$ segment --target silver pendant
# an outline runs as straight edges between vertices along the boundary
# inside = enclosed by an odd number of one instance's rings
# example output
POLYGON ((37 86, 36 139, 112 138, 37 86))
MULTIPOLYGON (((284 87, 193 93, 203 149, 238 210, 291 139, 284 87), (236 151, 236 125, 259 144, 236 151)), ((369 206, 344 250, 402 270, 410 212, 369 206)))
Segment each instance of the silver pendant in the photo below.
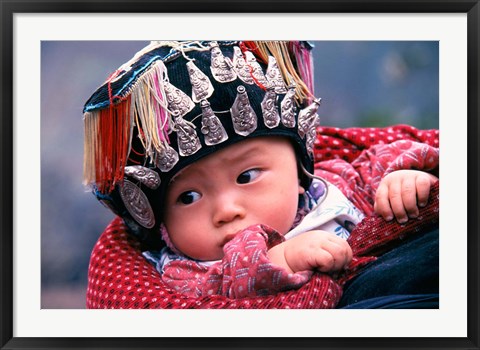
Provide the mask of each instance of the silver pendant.
POLYGON ((201 101, 202 115, 202 123, 201 132, 205 135, 204 138, 205 144, 209 146, 218 144, 228 139, 228 136, 225 130, 218 117, 214 113, 210 106, 209 102, 205 100, 201 101))
POLYGON ((189 156, 197 152, 201 147, 200 141, 196 133, 195 129, 182 118, 178 116, 175 120, 176 124, 177 140, 179 152, 180 156, 189 156))
POLYGON ((287 92, 284 81, 276 60, 273 56, 269 56, 267 70, 265 75, 268 82, 268 87, 274 89, 277 94, 284 94, 287 92))
POLYGON ((167 172, 169 171, 175 166, 179 159, 179 155, 178 154, 171 146, 167 145, 164 146, 167 146, 163 149, 156 155, 155 162, 156 167, 162 172, 167 172))
POLYGON ((234 50, 233 63, 234 68, 237 73, 238 77, 245 83, 250 85, 254 84, 254 81, 250 72, 250 68, 247 66, 246 61, 241 50, 238 46, 234 46, 234 50))
POLYGON ((310 105, 300 111, 298 115, 298 133, 302 139, 315 124, 318 117, 316 113, 320 105, 321 99, 315 99, 310 105))
POLYGON ((144 185, 151 189, 155 189, 159 187, 161 181, 160 177, 157 172, 151 169, 138 165, 130 166, 125 167, 125 175, 133 178, 137 180, 144 185))
POLYGON ((250 104, 248 96, 246 92, 245 87, 241 85, 237 87, 237 95, 235 100, 230 110, 231 115, 235 132, 242 136, 246 136, 253 132, 257 127, 257 117, 253 109, 250 104))
POLYGON ((187 95, 181 90, 177 88, 168 82, 164 83, 165 88, 165 92, 167 100, 169 110, 174 116, 178 116, 182 117, 192 110, 195 105, 188 95, 187 95))
POLYGON ((208 77, 191 61, 186 63, 189 75, 192 86, 192 98, 194 102, 198 103, 202 100, 207 98, 211 96, 214 90, 214 89, 208 77))
POLYGON ((219 82, 223 83, 232 81, 236 79, 237 75, 233 69, 233 65, 230 59, 224 56, 217 43, 212 41, 211 46, 211 66, 210 66, 213 77, 219 82))
POLYGON ((280 122, 280 117, 277 108, 276 99, 277 101, 277 94, 273 91, 275 90, 268 88, 261 104, 262 112, 264 120, 264 124, 269 128, 274 128, 278 126, 280 122))
POLYGON ((296 123, 295 118, 296 107, 295 102, 295 85, 291 85, 288 90, 281 103, 281 120, 283 125, 290 128, 294 128, 296 123))
POLYGON ((316 114, 313 120, 312 124, 306 134, 306 148, 308 153, 313 157, 314 153, 314 144, 316 137, 316 130, 317 128, 320 124, 320 118, 316 114))
POLYGON ((246 59, 247 64, 251 70, 251 74, 254 78, 257 81, 262 85, 266 87, 268 86, 268 83, 260 65, 256 60, 255 56, 250 51, 246 51, 245 53, 246 59))
POLYGON ((149 202, 146 196, 138 186, 128 180, 124 179, 124 180, 120 187, 120 195, 125 207, 134 220, 139 224, 144 227, 148 229, 152 228, 155 224, 155 219, 153 211, 149 202))

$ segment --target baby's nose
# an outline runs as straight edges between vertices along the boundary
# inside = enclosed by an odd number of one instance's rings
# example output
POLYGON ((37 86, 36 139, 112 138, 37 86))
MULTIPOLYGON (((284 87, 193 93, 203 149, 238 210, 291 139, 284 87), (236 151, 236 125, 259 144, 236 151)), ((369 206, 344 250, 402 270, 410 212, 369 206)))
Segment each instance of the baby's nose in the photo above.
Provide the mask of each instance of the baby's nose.
POLYGON ((222 198, 219 198, 218 204, 216 206, 213 216, 214 225, 217 227, 235 220, 244 218, 246 214, 246 209, 245 207, 238 198, 224 198, 226 196, 221 196, 222 198))

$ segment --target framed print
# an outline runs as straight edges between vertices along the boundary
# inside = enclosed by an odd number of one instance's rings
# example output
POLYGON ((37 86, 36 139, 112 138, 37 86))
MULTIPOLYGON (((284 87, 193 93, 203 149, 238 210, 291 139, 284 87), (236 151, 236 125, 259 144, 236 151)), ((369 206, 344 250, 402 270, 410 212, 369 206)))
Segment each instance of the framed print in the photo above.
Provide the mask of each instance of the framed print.
MULTIPOLYGON (((345 1, 281 2, 179 2, 25 2, 0 0, 2 21, 1 66, 2 96, 1 247, 1 349, 72 348, 338 348, 433 348, 478 349, 478 194, 478 18, 480 9, 478 1, 370 2, 345 1), (166 150, 178 151, 179 194, 168 215, 182 202, 185 206, 203 197, 215 186, 198 177, 215 178, 216 194, 225 183, 217 163, 214 176, 182 161, 197 152, 223 152, 240 138, 268 129, 301 139, 295 162, 295 207, 288 228, 304 208, 301 220, 323 202, 312 194, 314 180, 302 177, 303 158, 336 165, 314 169, 331 196, 330 183, 341 189, 344 182, 331 170, 364 154, 379 170, 388 150, 397 157, 399 170, 407 161, 415 171, 429 170, 430 205, 420 210, 415 221, 385 224, 405 229, 379 231, 374 220, 383 220, 365 191, 346 195, 363 213, 334 221, 353 251, 353 270, 381 263, 385 253, 368 248, 373 236, 418 252, 428 245, 429 260, 438 259, 438 266, 429 266, 417 252, 409 265, 389 270, 392 282, 401 273, 426 277, 411 283, 420 289, 434 274, 438 292, 424 292, 420 298, 388 293, 386 298, 360 300, 347 286, 356 284, 367 290, 370 281, 327 274, 312 279, 297 287, 299 294, 282 289, 270 300, 264 289, 251 297, 251 283, 235 290, 241 298, 206 293, 196 299, 163 287, 155 281, 158 259, 154 249, 142 254, 121 230, 143 234, 145 228, 158 228, 178 272, 184 257, 198 253, 189 244, 185 255, 170 241, 174 226, 160 228, 156 214, 156 189, 172 182, 165 174, 177 165, 152 175, 146 161, 135 158, 132 151, 161 169, 167 162, 166 150), (262 63, 259 43, 255 52, 262 75, 256 75, 253 60, 241 87, 230 82, 241 79, 233 54, 255 51, 248 43, 256 42, 295 42, 299 46, 270 46, 262 63), (296 98, 296 125, 288 126, 285 90, 273 79, 275 63, 294 88, 307 80, 305 103, 296 98), (268 125, 266 91, 274 92, 280 113, 277 125, 268 125), (258 104, 254 127, 243 135, 234 116, 248 117, 258 104), (171 65, 179 56, 189 69, 185 79, 173 75, 171 65), (212 87, 196 89, 179 87, 209 75, 212 87), (263 96, 250 99, 252 107, 236 107, 243 90, 263 96), (229 84, 237 90, 215 101, 215 94, 229 84), (112 167, 111 160, 118 161, 122 174, 103 177, 112 167), (173 97, 192 100, 189 111, 171 101, 173 97), (418 143, 429 146, 401 154, 402 147, 418 143), (201 59, 207 57, 226 66, 204 66, 201 59), (295 71, 282 59, 295 53, 295 71), (195 186, 184 186, 193 167, 195 186), (111 146, 113 156, 94 158, 111 146), (226 82, 227 69, 239 75, 226 82), (405 231, 422 232, 410 240, 405 231), (157 101, 167 114, 148 104, 157 101), (314 140, 304 125, 315 127, 314 140), (200 139, 192 151, 193 134, 200 139), (433 231, 437 242, 427 245, 433 231), (106 190, 112 181, 118 192, 106 190), (356 236, 360 226, 368 235, 356 236), (306 116, 320 118, 312 125, 306 116), (307 300, 307 290, 317 296, 307 300), (129 206, 142 205, 140 212, 129 206), (94 170, 89 178, 89 164, 94 170)), ((261 166, 241 170, 236 184, 261 179, 261 166)), ((228 170, 245 161, 235 156, 228 170)), ((199 268, 192 283, 200 281, 199 268)), ((388 171, 370 178, 385 178, 388 171)))

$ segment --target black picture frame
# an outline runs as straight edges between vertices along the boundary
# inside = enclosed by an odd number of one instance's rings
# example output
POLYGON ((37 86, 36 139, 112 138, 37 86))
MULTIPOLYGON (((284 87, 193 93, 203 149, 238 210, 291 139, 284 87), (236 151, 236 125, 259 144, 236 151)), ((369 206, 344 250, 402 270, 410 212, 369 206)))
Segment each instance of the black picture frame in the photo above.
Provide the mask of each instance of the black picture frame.
POLYGON ((478 211, 479 188, 477 182, 479 178, 479 110, 478 106, 479 92, 479 24, 480 6, 478 1, 455 0, 389 1, 384 0, 372 1, 315 0, 281 1, 223 1, 219 0, 183 1, 178 0, 168 1, 156 0, 130 1, 32 1, 0 0, 2 36, 1 41, 1 73, 2 90, 0 102, 2 111, 0 131, 2 168, 0 177, 1 191, 1 214, 0 257, 1 261, 0 310, 0 341, 1 349, 90 349, 159 348, 163 349, 196 348, 232 348, 241 349, 290 348, 349 349, 362 348, 429 349, 433 348, 458 349, 479 349, 479 294, 479 263, 478 254, 480 250, 478 237, 479 219, 478 211), (302 12, 343 13, 467 13, 468 29, 468 165, 468 313, 467 336, 463 338, 384 338, 380 336, 372 338, 219 338, 67 338, 63 337, 45 338, 22 338, 13 336, 14 315, 13 310, 13 202, 13 184, 15 180, 13 169, 14 156, 13 141, 13 50, 14 40, 13 16, 17 13, 160 13, 174 12, 211 13, 228 12, 249 13, 253 9, 259 13, 298 13, 302 12))

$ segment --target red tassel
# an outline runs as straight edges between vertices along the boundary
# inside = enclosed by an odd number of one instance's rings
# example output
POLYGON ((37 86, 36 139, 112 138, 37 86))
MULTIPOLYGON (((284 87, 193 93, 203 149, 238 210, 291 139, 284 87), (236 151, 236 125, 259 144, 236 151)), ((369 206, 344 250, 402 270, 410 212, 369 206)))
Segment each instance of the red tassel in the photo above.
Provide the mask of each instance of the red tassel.
POLYGON ((98 133, 99 147, 95 165, 96 177, 96 181, 98 188, 101 193, 110 193, 114 188, 117 183, 123 180, 125 166, 127 161, 130 136, 130 99, 126 99, 122 103, 115 105, 111 105, 109 108, 99 111, 99 126, 98 133))

